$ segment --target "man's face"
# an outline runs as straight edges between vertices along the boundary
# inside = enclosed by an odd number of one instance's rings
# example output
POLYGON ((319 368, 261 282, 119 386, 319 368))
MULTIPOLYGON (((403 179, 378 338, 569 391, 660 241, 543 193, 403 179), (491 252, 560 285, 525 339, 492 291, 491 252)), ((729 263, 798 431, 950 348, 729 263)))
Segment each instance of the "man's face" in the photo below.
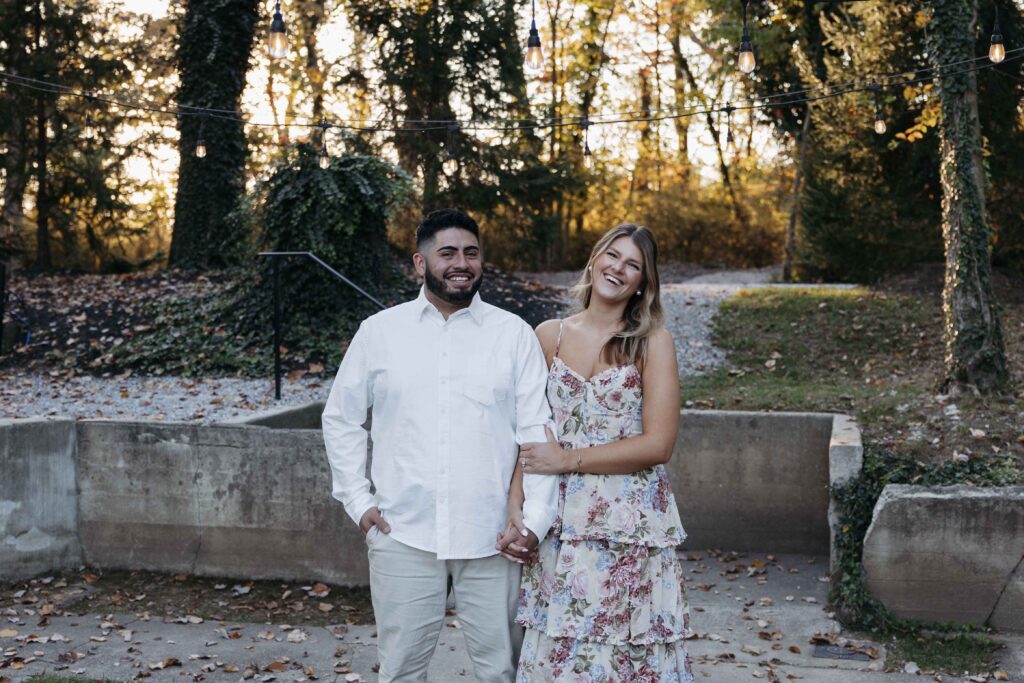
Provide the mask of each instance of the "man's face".
POLYGON ((467 306, 482 285, 483 271, 482 257, 478 238, 468 231, 460 228, 448 228, 437 232, 432 239, 421 245, 421 250, 414 254, 414 263, 417 273, 424 278, 425 285, 428 291, 440 299, 454 306, 467 306))

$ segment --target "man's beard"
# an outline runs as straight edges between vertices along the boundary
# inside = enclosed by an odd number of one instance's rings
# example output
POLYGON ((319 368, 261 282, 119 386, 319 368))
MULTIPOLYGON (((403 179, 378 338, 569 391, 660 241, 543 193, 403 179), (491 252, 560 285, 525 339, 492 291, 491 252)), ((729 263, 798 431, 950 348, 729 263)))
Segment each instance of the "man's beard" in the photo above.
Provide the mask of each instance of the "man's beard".
MULTIPOLYGON (((446 287, 445 281, 434 277, 428 267, 425 272, 425 285, 430 292, 442 300, 450 304, 457 305, 467 304, 471 301, 480 288, 483 280, 483 273, 478 277, 470 288, 465 290, 449 291, 446 287)), ((466 273, 471 277, 472 273, 466 273)))

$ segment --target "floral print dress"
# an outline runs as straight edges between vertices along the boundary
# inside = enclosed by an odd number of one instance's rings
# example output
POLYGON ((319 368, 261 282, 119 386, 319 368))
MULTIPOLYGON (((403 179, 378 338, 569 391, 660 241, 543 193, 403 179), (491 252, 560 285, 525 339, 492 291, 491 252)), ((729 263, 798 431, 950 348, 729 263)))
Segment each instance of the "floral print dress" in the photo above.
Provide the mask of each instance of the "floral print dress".
MULTIPOLYGON (((559 515, 536 556, 524 566, 516 622, 527 627, 516 679, 521 683, 560 681, 604 683, 650 682, 690 683, 693 679, 684 640, 689 626, 689 613, 676 546, 686 538, 664 465, 625 475, 560 474, 559 515)), ((611 367, 587 381, 558 358, 561 331, 548 377, 547 392, 562 449, 586 448, 641 434, 642 377, 634 364, 611 367)))

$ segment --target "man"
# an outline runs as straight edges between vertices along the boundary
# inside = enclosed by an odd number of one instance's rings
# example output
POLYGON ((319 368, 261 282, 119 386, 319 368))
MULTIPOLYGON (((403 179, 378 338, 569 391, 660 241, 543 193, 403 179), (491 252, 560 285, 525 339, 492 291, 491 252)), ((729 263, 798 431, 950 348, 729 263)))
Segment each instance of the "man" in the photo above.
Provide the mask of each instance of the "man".
MULTIPOLYGON (((495 540, 505 525, 508 493, 520 443, 544 441, 550 413, 545 394, 546 366, 539 343, 530 327, 516 316, 484 303, 477 294, 483 277, 478 225, 462 211, 446 209, 429 213, 417 227, 414 266, 425 282, 418 298, 367 318, 352 340, 333 385, 323 416, 323 430, 333 477, 333 494, 367 536, 372 601, 377 623, 381 681, 423 681, 443 623, 449 577, 477 681, 513 681, 522 631, 513 622, 521 567, 497 554, 495 540), (371 407, 373 452, 371 478, 366 478, 367 432, 362 426, 371 407)), ((556 514, 558 478, 525 474, 524 525, 530 531, 519 545, 532 548, 546 534, 556 514)), ((498 545, 508 548, 508 533, 498 545)))

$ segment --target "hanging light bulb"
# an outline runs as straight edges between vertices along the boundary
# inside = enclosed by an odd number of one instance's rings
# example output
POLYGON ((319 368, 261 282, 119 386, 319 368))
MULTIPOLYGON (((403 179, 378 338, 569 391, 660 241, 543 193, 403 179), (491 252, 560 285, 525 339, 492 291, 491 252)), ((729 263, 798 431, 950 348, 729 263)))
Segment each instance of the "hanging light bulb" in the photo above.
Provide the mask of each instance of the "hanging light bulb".
POLYGON ((880 92, 881 88, 877 83, 870 85, 870 89, 874 91, 875 109, 874 130, 878 135, 882 135, 886 133, 887 128, 881 105, 880 92))
POLYGON ((320 124, 321 132, 321 147, 318 160, 319 166, 321 169, 326 170, 330 168, 331 163, 331 159, 328 152, 327 143, 327 134, 329 126, 322 118, 320 124))
POLYGON ((1002 62, 1005 58, 1006 53, 1003 38, 1000 31, 998 11, 998 0, 994 0, 994 7, 995 15, 994 19, 993 32, 991 36, 991 43, 989 51, 989 57, 990 61, 997 64, 1002 62))
POLYGON ((590 122, 588 117, 584 116, 581 122, 581 126, 583 131, 583 159, 584 167, 589 170, 593 168, 594 164, 594 158, 589 145, 589 132, 590 122))
POLYGON ((449 176, 455 175, 458 171, 459 165, 456 148, 455 135, 459 129, 459 123, 452 123, 448 125, 448 135, 445 147, 444 159, 442 163, 442 169, 445 174, 449 176))
POLYGON ((741 72, 745 74, 749 74, 755 69, 756 61, 753 51, 752 44, 748 30, 747 23, 747 7, 750 0, 742 0, 743 18, 743 30, 740 43, 738 62, 738 67, 741 72))
POLYGON ((200 120, 200 126, 195 147, 194 148, 194 154, 196 158, 202 159, 206 157, 207 153, 207 148, 204 139, 203 134, 205 126, 205 118, 200 120))
POLYGON ((447 152, 446 157, 442 164, 442 169, 445 174, 451 176, 457 173, 459 166, 456 156, 451 152, 447 152))
POLYGON ((734 145, 735 141, 733 133, 731 117, 735 108, 730 104, 725 107, 727 130, 727 145, 734 145))
POLYGON ((270 57, 275 60, 284 58, 288 52, 288 47, 286 30, 280 6, 280 2, 276 2, 271 24, 268 35, 268 49, 270 57))
POLYGON ((94 139, 96 135, 95 123, 91 114, 87 113, 83 127, 83 138, 90 141, 94 139))
POLYGON ((528 36, 527 47, 524 64, 528 71, 534 74, 539 73, 543 67, 543 55, 539 33, 536 26, 535 17, 535 0, 531 4, 532 9, 531 16, 531 25, 528 36))

